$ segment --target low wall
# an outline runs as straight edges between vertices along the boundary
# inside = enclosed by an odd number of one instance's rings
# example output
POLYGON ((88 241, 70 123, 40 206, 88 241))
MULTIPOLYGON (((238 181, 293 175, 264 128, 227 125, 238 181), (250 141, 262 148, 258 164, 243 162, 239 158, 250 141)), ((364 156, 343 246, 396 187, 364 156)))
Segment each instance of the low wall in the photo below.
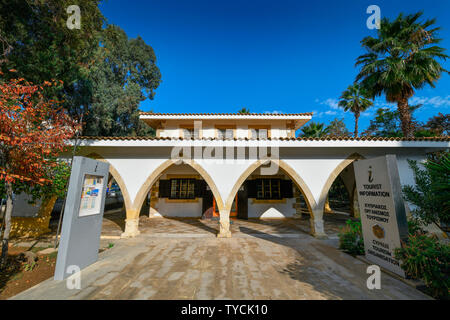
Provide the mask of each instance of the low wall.
POLYGON ((10 236, 11 238, 18 237, 37 237, 50 232, 49 226, 52 210, 57 198, 53 197, 43 203, 40 209, 37 217, 13 217, 11 220, 11 229, 10 236))
POLYGON ((202 216, 202 199, 198 199, 191 201, 171 200, 163 198, 157 200, 154 206, 152 205, 153 210, 152 217, 162 217, 195 217, 197 218, 202 216))
POLYGON ((253 199, 248 199, 248 218, 292 218, 296 214, 296 210, 294 207, 295 202, 295 198, 291 198, 280 201, 268 201, 264 202, 253 199))

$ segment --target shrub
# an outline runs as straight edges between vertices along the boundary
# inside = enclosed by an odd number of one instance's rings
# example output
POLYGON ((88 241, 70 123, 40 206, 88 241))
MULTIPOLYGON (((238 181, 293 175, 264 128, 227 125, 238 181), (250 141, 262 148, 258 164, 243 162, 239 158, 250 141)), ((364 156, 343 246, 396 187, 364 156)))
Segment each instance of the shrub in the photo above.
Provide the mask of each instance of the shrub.
POLYGON ((420 165, 415 161, 408 160, 410 166, 414 174, 415 186, 408 185, 403 187, 404 199, 414 206, 413 215, 425 223, 428 224, 433 222, 440 226, 450 223, 450 160, 449 153, 438 154, 434 156, 430 156, 424 164, 420 165))
POLYGON ((422 223, 419 219, 415 218, 413 218, 407 221, 408 225, 408 231, 409 235, 423 234, 427 232, 426 231, 422 229, 423 224, 422 223))
POLYGON ((426 285, 429 294, 436 298, 445 299, 449 299, 450 281, 450 246, 445 244, 441 244, 437 238, 428 236, 421 233, 409 236, 408 244, 403 244, 402 248, 395 249, 395 258, 401 261, 401 268, 411 277, 417 279, 422 279, 426 285))
POLYGON ((365 253, 364 246, 364 242, 362 234, 362 228, 360 220, 356 221, 351 220, 347 220, 346 225, 339 234, 339 249, 352 255, 362 255, 365 253))

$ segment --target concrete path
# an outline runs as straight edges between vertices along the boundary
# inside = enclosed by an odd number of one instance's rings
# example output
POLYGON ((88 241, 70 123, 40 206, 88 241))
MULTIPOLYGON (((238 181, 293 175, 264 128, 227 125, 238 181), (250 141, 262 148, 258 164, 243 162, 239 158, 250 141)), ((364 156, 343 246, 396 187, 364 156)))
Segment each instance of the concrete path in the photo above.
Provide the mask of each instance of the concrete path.
POLYGON ((126 239, 115 241, 115 247, 100 254, 99 261, 81 272, 81 290, 68 290, 65 281, 56 282, 51 279, 12 298, 15 299, 273 299, 429 299, 425 294, 386 274, 382 273, 381 290, 368 290, 366 286, 366 264, 336 249, 337 241, 334 236, 329 240, 318 240, 301 231, 282 232, 270 234, 258 230, 247 223, 245 228, 241 226, 239 231, 230 239, 218 239, 211 233, 204 230, 193 233, 158 233, 158 237, 153 233, 145 232, 135 239, 126 239))

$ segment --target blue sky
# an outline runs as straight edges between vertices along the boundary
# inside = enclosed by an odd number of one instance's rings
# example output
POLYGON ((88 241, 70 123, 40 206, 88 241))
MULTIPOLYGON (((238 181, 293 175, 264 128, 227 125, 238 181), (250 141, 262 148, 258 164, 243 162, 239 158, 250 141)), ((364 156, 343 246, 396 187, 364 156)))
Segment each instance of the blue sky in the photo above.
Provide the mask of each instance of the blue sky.
MULTIPOLYGON (((442 45, 450 56, 450 1, 446 0, 401 0, 382 1, 378 0, 311 1, 289 0, 270 1, 262 0, 164 0, 154 1, 136 0, 132 1, 106 0, 100 7, 109 23, 118 25, 125 30, 129 37, 141 36, 155 51, 163 82, 157 90, 154 100, 146 100, 141 105, 141 110, 160 112, 235 112, 245 106, 253 112, 278 112, 282 113, 315 112, 314 121, 329 122, 336 117, 343 118, 351 131, 353 127, 353 116, 336 107, 337 100, 343 90, 354 81, 357 70, 354 65, 356 58, 364 52, 360 45, 361 38, 377 33, 366 28, 366 21, 370 15, 365 12, 369 5, 379 5, 382 17, 396 17, 400 12, 411 13, 423 10, 426 18, 437 18, 437 25, 441 26, 440 37, 444 39, 442 45)), ((427 87, 417 92, 411 103, 421 102, 425 105, 415 114, 419 120, 424 121, 439 112, 448 113, 450 106, 450 76, 445 73, 435 88, 427 87)), ((383 97, 361 117, 360 126, 366 128, 377 107, 386 105, 383 97)), ((450 71, 450 59, 442 64, 450 71)))

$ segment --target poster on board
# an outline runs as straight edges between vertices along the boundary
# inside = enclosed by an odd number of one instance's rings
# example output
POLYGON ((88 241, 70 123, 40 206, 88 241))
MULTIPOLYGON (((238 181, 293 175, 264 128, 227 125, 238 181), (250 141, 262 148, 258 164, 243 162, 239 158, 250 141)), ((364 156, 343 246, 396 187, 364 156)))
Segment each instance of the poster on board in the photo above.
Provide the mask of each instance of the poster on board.
POLYGON ((79 217, 81 217, 93 215, 100 214, 100 207, 102 199, 103 185, 103 176, 89 175, 89 174, 84 176, 83 187, 81 196, 81 200, 79 213, 79 217))

